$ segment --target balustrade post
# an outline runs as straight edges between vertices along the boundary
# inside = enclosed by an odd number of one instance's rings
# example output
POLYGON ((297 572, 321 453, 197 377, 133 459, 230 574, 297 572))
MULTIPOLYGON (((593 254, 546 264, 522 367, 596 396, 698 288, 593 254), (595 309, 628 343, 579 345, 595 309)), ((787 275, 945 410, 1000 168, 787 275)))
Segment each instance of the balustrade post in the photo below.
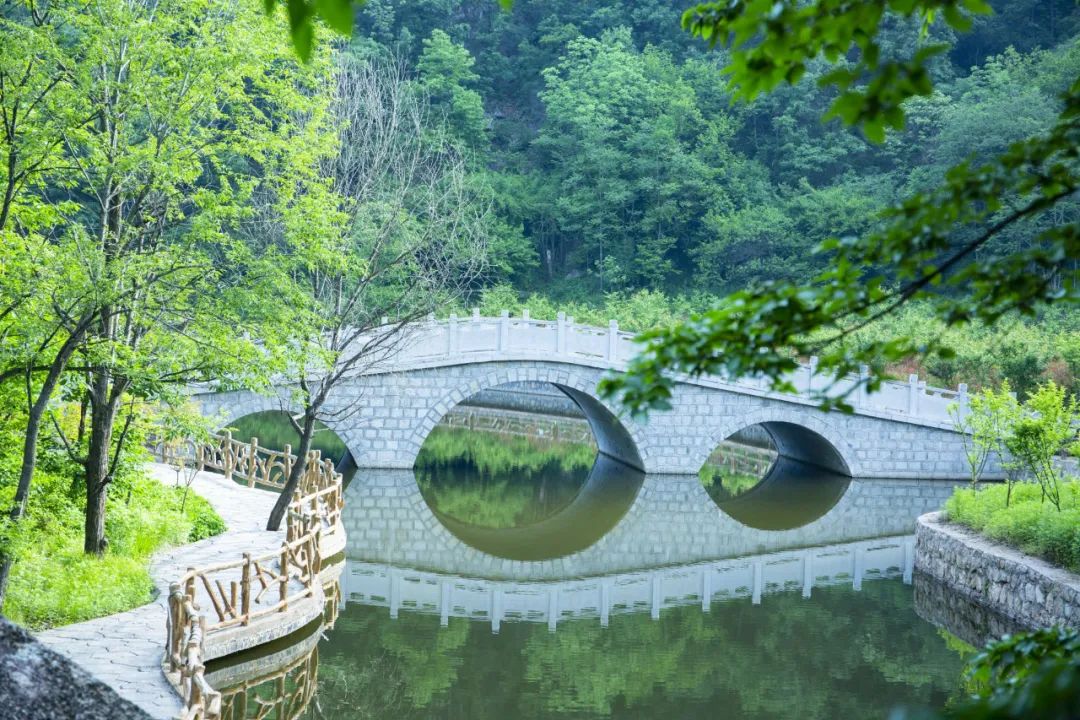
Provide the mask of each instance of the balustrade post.
POLYGON ((918 402, 919 378, 917 374, 913 373, 909 375, 908 384, 908 404, 907 413, 910 415, 916 415, 918 411, 918 402))
POLYGON ((456 314, 452 313, 449 317, 447 329, 448 335, 448 355, 452 356, 458 352, 458 346, 459 342, 458 333, 458 318, 456 314))
POLYGON ((528 321, 531 319, 530 316, 530 312, 528 308, 523 308, 522 311, 522 318, 524 321, 528 321))
POLYGON ((566 354, 566 313, 561 311, 557 313, 556 326, 556 353, 561 356, 566 354))
POLYGON ((856 394, 856 407, 863 407, 866 405, 868 396, 866 384, 869 376, 869 367, 862 363, 859 367, 858 379, 859 385, 856 394))
POLYGON ((813 393, 813 387, 814 379, 819 361, 818 356, 810 356, 807 369, 806 393, 813 393))
POLYGON ((612 318, 609 322, 608 330, 607 359, 610 363, 616 361, 617 357, 618 335, 618 321, 612 318))
POLYGON ((509 348, 509 310, 502 310, 499 323, 499 332, 497 350, 501 352, 506 352, 509 348))
POLYGON ((479 322, 481 318, 480 313, 480 308, 475 307, 471 309, 471 316, 472 322, 479 322))
POLYGON ((251 554, 246 552, 243 555, 243 561, 241 583, 241 604, 242 624, 246 626, 250 621, 251 581, 251 554))
POLYGON ((960 383, 958 387, 957 403, 958 407, 958 418, 964 418, 968 414, 969 408, 968 385, 965 383, 960 383))

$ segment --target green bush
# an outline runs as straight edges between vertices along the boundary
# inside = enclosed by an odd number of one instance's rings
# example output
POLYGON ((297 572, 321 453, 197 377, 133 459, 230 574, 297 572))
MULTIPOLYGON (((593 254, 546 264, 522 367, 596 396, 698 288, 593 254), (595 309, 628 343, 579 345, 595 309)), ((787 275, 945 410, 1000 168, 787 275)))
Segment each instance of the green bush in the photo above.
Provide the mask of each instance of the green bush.
POLYGON ((944 506, 949 519, 976 530, 990 538, 1013 546, 1024 552, 1041 557, 1054 564, 1080 572, 1080 481, 1074 478, 1061 483, 1061 511, 1056 510, 1050 502, 1044 500, 1040 486, 1033 483, 1022 483, 1014 485, 1009 505, 1005 504, 1007 489, 1005 485, 987 485, 977 488, 958 488, 944 506))
MULTIPOLYGON (((130 609, 150 601, 153 588, 148 569, 149 555, 162 548, 194 541, 223 532, 225 524, 205 499, 189 492, 185 501, 183 488, 167 486, 141 472, 130 471, 120 476, 110 490, 106 518, 107 552, 100 558, 82 553, 84 504, 79 483, 73 483, 70 474, 46 470, 36 473, 26 516, 14 532, 9 527, 1 539, 16 558, 2 612, 12 620, 35 630, 81 621, 130 609)), ((4 483, 0 485, 0 507, 10 505, 14 484, 4 483)))

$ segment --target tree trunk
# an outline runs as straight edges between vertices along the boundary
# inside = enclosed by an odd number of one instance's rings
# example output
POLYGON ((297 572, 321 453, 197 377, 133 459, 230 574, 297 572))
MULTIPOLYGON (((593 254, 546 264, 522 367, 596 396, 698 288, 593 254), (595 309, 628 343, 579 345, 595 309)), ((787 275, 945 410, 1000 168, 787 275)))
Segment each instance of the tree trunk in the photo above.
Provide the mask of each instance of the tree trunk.
POLYGON ((105 526, 105 504, 112 471, 110 459, 113 431, 119 403, 119 393, 110 381, 111 374, 107 369, 95 371, 89 393, 91 408, 89 442, 85 465, 86 507, 84 530, 84 551, 89 554, 101 555, 106 548, 105 526))
MULTIPOLYGON (((16 491, 9 514, 12 522, 18 522, 25 513, 29 491, 36 465, 36 451, 42 418, 59 380, 74 352, 81 340, 82 330, 69 336, 56 355, 33 404, 29 409, 19 478, 16 491)), ((2 606, 14 558, 4 553, 0 553, 0 609, 2 606)))
POLYGON ((278 531, 292 497, 297 488, 307 468, 307 457, 311 447, 315 424, 317 408, 307 407, 305 411, 299 446, 295 451, 297 459, 281 493, 275 504, 269 517, 266 529, 270 531, 278 531))

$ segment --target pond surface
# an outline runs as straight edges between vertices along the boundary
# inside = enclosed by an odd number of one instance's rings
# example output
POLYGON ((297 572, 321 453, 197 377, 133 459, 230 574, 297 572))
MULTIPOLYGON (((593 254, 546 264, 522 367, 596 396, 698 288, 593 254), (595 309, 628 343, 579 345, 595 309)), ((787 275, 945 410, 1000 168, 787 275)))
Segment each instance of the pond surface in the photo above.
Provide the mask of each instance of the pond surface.
MULTIPOLYGON (((911 574, 913 518, 939 505, 952 486, 943 482, 855 480, 778 457, 768 447, 720 447, 699 477, 649 476, 601 456, 569 417, 561 433, 496 432, 448 421, 431 433, 412 472, 359 470, 346 491, 347 557, 332 561, 328 626, 289 649, 229 671, 225 662, 210 668, 235 716, 256 717, 256 708, 272 709, 269 717, 502 719, 523 718, 885 718, 897 704, 942 708, 960 690, 964 645, 917 615, 911 574)), ((276 437, 267 418, 260 418, 260 441, 276 437)))

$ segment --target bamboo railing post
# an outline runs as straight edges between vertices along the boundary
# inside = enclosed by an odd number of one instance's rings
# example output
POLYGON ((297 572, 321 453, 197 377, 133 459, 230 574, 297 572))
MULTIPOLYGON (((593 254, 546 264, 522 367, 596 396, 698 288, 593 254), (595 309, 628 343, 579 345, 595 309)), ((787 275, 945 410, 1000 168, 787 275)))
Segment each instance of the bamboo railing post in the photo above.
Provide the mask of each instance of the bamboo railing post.
POLYGON ((279 592, 281 605, 279 612, 283 612, 287 610, 288 604, 289 561, 289 551, 288 542, 282 544, 280 563, 280 588, 279 592))
POLYGON ((284 447, 284 456, 283 460, 284 470, 284 474, 283 483, 286 482, 291 474, 294 462, 291 444, 286 444, 284 447))
POLYGON ((179 664, 179 654, 183 629, 182 622, 182 593, 180 583, 170 583, 169 608, 169 621, 167 625, 167 651, 170 670, 175 672, 179 664))
POLYGON ((258 438, 253 436, 250 441, 249 447, 248 470, 247 485, 250 489, 254 487, 257 468, 258 438))
POLYGON ((245 552, 243 555, 244 563, 243 561, 241 580, 241 602, 242 624, 247 626, 250 622, 251 582, 251 554, 245 552))
POLYGON ((233 443, 231 433, 232 432, 227 430, 224 435, 222 457, 222 470, 227 479, 232 480, 234 467, 232 447, 233 443))

